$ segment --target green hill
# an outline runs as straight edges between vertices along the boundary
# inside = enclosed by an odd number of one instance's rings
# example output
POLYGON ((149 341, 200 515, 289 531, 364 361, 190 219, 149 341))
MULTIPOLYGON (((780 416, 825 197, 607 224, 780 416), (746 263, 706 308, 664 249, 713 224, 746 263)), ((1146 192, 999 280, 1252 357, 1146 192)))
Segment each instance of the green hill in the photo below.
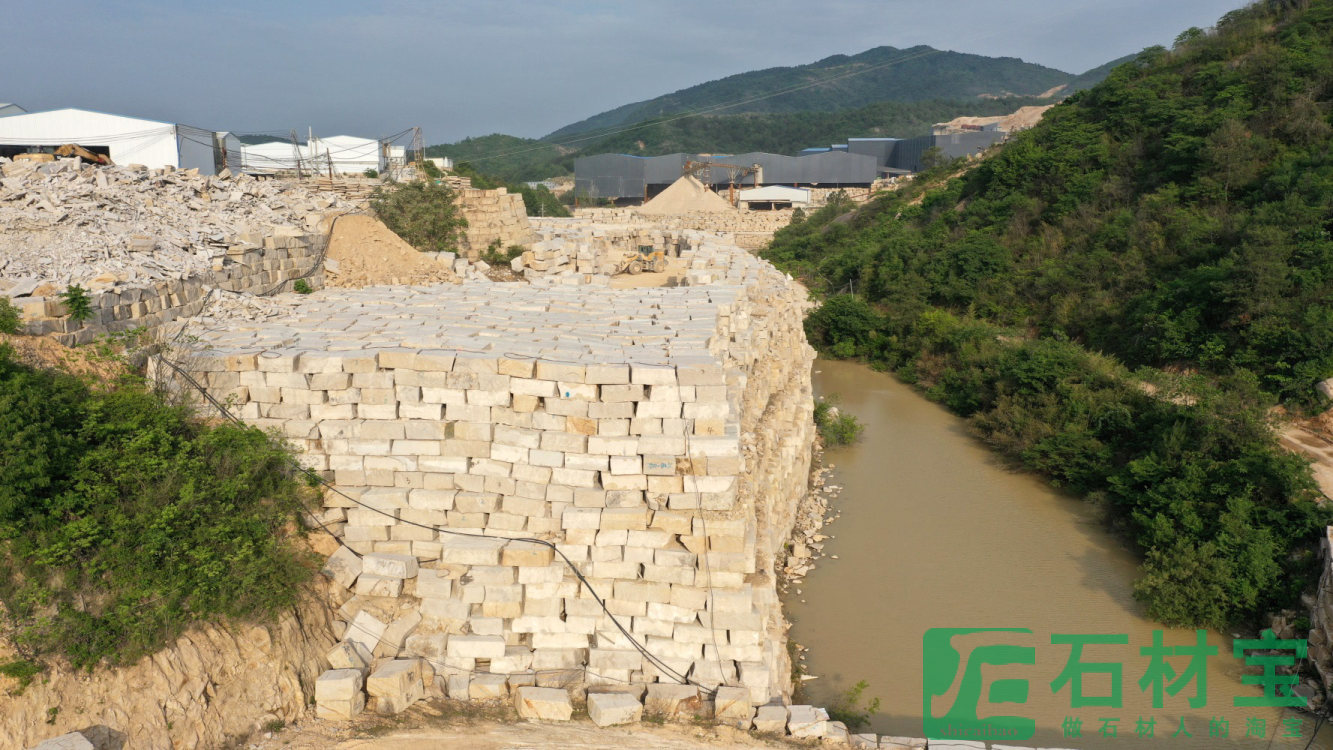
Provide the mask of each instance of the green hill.
POLYGON ((1012 58, 996 58, 934 49, 925 45, 900 50, 886 45, 851 56, 837 55, 807 65, 771 68, 729 76, 641 102, 625 105, 561 128, 546 136, 543 140, 561 140, 574 135, 606 130, 668 115, 687 112, 715 112, 727 114, 821 111, 856 108, 883 101, 909 102, 930 99, 969 99, 981 96, 1036 96, 1072 80, 1071 74, 1012 58))
POLYGON ((761 151, 792 154, 809 146, 840 142, 849 137, 912 137, 926 132, 930 125, 962 115, 1004 115, 1021 106, 1054 102, 1037 96, 1054 90, 1056 98, 1101 81, 1121 59, 1076 76, 1013 58, 992 58, 919 46, 904 50, 883 46, 852 56, 838 55, 809 65, 761 70, 730 76, 647 101, 626 105, 559 129, 540 140, 496 134, 428 147, 427 154, 472 163, 484 171, 508 181, 534 181, 571 173, 576 155, 612 152, 657 155, 681 151, 711 153, 761 151))
POLYGON ((856 109, 821 112, 701 116, 677 119, 668 118, 640 123, 632 129, 605 136, 587 136, 566 140, 564 145, 497 134, 426 149, 429 156, 450 156, 458 162, 468 161, 483 171, 510 181, 532 181, 572 173, 574 160, 578 155, 614 152, 648 156, 680 152, 711 153, 739 153, 754 151, 794 154, 804 148, 844 141, 848 137, 912 137, 929 131, 932 124, 963 115, 981 116, 1007 114, 1025 105, 1048 103, 1044 100, 1023 98, 956 101, 881 102, 856 109))
POLYGON ((613 152, 641 155, 657 155, 676 152, 735 153, 754 151, 794 154, 807 147, 843 142, 849 137, 911 137, 927 133, 933 124, 964 115, 986 116, 1008 114, 1023 106, 1049 103, 1049 100, 1004 98, 988 100, 928 100, 909 102, 880 102, 859 108, 832 111, 703 116, 643 123, 634 130, 607 136, 589 142, 579 151, 590 154, 613 152))
POLYGON ((1314 383, 1333 374, 1333 127, 1333 0, 1272 0, 1224 15, 1214 32, 1187 31, 1175 49, 1149 48, 1104 81, 1051 110, 1039 126, 1014 138, 994 156, 951 180, 952 165, 854 213, 837 204, 780 233, 766 255, 832 298, 806 322, 812 340, 831 356, 860 356, 897 371, 970 420, 977 433, 1023 465, 1100 502, 1145 557, 1137 592, 1153 616, 1167 623, 1225 625, 1293 604, 1316 570, 1312 546, 1333 514, 1313 502, 1316 494, 1305 462, 1277 447, 1266 411, 1279 401, 1296 409, 1315 406, 1314 383))
POLYGON ((484 172, 507 181, 535 181, 572 172, 572 150, 541 141, 500 134, 469 138, 455 143, 429 146, 426 150, 427 157, 451 157, 456 163, 467 162, 474 164, 484 172))

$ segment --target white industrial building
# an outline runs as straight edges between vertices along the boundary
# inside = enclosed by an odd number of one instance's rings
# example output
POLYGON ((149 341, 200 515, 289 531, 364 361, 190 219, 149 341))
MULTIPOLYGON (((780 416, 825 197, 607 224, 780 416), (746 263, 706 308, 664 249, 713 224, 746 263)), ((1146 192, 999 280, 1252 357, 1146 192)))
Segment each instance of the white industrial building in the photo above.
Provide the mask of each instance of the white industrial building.
POLYGON ((344 135, 312 138, 309 145, 316 169, 320 171, 327 171, 331 167, 334 174, 362 174, 369 168, 384 173, 390 166, 390 146, 378 140, 344 135))
POLYGON ((257 144, 241 144, 241 170, 249 174, 272 174, 280 172, 296 172, 299 166, 300 170, 308 171, 312 169, 311 150, 306 144, 294 144, 289 141, 276 141, 257 144))
POLYGON ((0 102, 0 117, 26 113, 25 109, 14 103, 0 102))
POLYGON ((811 191, 807 189, 778 185, 773 185, 753 189, 741 190, 738 195, 738 202, 745 205, 749 210, 768 210, 797 207, 809 207, 811 200, 811 191))
POLYGON ((226 161, 223 155, 224 148, 213 131, 180 124, 120 116, 79 109, 68 108, 41 112, 15 114, 0 118, 0 156, 11 156, 21 153, 52 150, 64 144, 75 144, 93 152, 107 155, 113 163, 121 165, 139 164, 152 168, 198 168, 201 174, 215 174, 226 161))

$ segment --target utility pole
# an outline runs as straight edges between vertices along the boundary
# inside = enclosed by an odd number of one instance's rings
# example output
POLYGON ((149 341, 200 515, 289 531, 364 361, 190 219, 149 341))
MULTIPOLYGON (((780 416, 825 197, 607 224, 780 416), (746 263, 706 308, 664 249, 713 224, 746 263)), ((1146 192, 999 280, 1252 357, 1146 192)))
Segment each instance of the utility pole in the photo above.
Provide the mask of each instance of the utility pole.
POLYGON ((294 127, 290 132, 290 138, 292 143, 296 170, 298 179, 303 179, 302 161, 298 139, 294 127))

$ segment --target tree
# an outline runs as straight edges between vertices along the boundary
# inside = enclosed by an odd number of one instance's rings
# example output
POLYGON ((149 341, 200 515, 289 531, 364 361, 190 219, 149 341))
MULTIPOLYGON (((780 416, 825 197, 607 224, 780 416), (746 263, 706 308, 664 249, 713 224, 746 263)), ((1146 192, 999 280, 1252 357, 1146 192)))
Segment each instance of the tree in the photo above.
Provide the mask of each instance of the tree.
POLYGON ((370 207, 387 227, 419 250, 433 252, 457 251, 460 231, 468 225, 457 206, 455 192, 442 185, 425 182, 404 183, 378 187, 371 197, 370 207))

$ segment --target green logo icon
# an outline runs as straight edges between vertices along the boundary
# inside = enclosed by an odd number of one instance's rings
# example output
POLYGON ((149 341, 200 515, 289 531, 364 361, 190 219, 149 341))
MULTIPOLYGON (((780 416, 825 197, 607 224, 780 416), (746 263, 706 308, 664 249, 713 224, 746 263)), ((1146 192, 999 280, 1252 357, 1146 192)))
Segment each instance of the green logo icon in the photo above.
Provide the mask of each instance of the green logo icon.
MULTIPOLYGON (((1032 634, 1032 630, 1021 628, 930 628, 923 635, 923 713, 925 735, 932 739, 983 739, 1025 740, 1035 735, 1035 719, 1020 716, 1000 715, 980 717, 978 713, 985 684, 982 672, 983 666, 1036 665, 1036 647, 1007 644, 996 644, 977 646, 964 655, 955 646, 953 638, 981 633, 1009 633, 1032 634), (943 715, 936 715, 933 705, 936 698, 946 698, 956 684, 957 690, 951 705, 943 715)), ((1008 703, 1023 704, 1028 700, 1029 686, 1026 679, 997 679, 990 682, 985 699, 992 704, 1008 703)))

